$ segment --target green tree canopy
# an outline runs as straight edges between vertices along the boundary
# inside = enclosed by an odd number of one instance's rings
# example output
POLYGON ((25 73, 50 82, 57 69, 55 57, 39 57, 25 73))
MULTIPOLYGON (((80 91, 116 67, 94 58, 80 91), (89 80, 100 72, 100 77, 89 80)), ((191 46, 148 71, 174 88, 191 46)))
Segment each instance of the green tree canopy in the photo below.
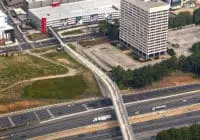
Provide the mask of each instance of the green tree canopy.
POLYGON ((199 8, 195 10, 193 14, 194 22, 196 24, 200 24, 200 8, 199 8))

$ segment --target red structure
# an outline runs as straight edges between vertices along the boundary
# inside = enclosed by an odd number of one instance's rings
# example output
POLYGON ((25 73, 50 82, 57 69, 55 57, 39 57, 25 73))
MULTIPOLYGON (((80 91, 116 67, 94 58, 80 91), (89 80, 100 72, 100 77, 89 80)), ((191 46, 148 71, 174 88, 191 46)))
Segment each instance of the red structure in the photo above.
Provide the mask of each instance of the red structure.
POLYGON ((59 7, 60 6, 60 2, 52 2, 51 6, 52 4, 52 7, 59 7))
POLYGON ((46 22, 47 22, 46 18, 42 18, 41 23, 41 29, 42 33, 47 33, 47 29, 46 22))

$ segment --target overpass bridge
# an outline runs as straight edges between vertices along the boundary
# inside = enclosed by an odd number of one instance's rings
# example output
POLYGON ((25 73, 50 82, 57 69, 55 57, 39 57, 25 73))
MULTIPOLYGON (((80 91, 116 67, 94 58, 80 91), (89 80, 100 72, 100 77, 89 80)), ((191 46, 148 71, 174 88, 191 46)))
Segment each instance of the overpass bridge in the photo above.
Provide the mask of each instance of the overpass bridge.
POLYGON ((76 52, 66 44, 62 41, 62 40, 53 29, 52 27, 48 27, 49 29, 49 30, 59 42, 62 47, 63 47, 65 52, 73 58, 91 70, 93 74, 94 74, 104 83, 108 90, 110 94, 109 96, 111 97, 116 114, 120 127, 122 134, 123 139, 126 140, 136 140, 132 127, 129 123, 128 118, 128 114, 126 109, 119 89, 117 85, 102 71, 96 66, 92 63, 86 58, 76 52))

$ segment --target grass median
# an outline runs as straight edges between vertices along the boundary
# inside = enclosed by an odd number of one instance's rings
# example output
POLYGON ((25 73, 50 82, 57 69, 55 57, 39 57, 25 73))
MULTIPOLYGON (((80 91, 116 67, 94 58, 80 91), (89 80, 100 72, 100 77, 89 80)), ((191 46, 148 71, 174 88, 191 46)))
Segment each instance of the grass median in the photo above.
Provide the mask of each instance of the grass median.
POLYGON ((81 30, 79 29, 77 30, 67 31, 62 33, 61 35, 65 36, 69 35, 73 35, 85 33, 81 30))
POLYGON ((85 92, 87 88, 87 84, 83 77, 84 76, 78 75, 77 76, 61 78, 44 80, 34 82, 30 85, 26 86, 22 95, 22 97, 29 98, 38 98, 59 99, 74 99, 79 96, 85 92))

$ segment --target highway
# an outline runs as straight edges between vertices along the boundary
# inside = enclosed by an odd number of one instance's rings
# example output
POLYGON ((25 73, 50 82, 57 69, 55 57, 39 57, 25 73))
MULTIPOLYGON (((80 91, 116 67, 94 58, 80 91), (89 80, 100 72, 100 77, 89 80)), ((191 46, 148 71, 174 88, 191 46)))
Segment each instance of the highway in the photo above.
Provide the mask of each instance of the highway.
MULTIPOLYGON (((12 129, 8 131, 6 131, 0 132, 0 136, 11 136, 11 135, 17 139, 21 139, 34 137, 40 135, 48 134, 50 133, 64 130, 78 127, 93 124, 92 121, 95 117, 108 114, 110 114, 114 117, 111 119, 116 120, 114 111, 111 107, 107 107, 103 109, 101 109, 87 113, 81 113, 81 114, 56 120, 38 124, 32 125, 28 127, 23 127, 12 129)), ((129 104, 127 108, 129 116, 135 115, 135 112, 139 111, 141 113, 140 114, 153 112, 151 107, 153 107, 165 104, 166 106, 167 107, 163 109, 167 109, 176 108, 182 106, 190 105, 191 104, 200 103, 200 97, 199 93, 195 93, 197 94, 192 94, 186 95, 164 99, 159 99, 154 101, 150 101, 142 103, 136 103, 129 104)), ((179 121, 181 123, 189 123, 189 122, 184 120, 188 120, 192 123, 197 120, 193 119, 195 120, 191 120, 189 119, 193 117, 198 119, 197 122, 199 121, 200 117, 199 118, 200 113, 199 110, 197 114, 184 115, 182 115, 186 117, 183 119, 179 117, 172 117, 168 118, 162 119, 156 123, 158 121, 152 121, 146 122, 139 124, 134 125, 133 128, 137 134, 138 139, 144 135, 138 136, 139 132, 147 132, 156 128, 160 125, 161 128, 166 127, 167 127, 168 122, 173 122, 173 126, 179 125, 179 121), (177 121, 178 124, 177 124, 173 121, 177 121)))
MULTIPOLYGON (((198 112, 193 112, 176 116, 172 117, 164 118, 156 120, 140 123, 132 125, 132 126, 135 131, 137 140, 149 140, 159 132, 173 127, 181 127, 191 125, 196 123, 200 123, 200 111, 196 111, 198 112)), ((109 129, 103 131, 99 131, 95 133, 89 133, 66 138, 58 139, 61 140, 104 140, 104 139, 111 140, 122 140, 121 134, 119 128, 115 128, 109 129)))

